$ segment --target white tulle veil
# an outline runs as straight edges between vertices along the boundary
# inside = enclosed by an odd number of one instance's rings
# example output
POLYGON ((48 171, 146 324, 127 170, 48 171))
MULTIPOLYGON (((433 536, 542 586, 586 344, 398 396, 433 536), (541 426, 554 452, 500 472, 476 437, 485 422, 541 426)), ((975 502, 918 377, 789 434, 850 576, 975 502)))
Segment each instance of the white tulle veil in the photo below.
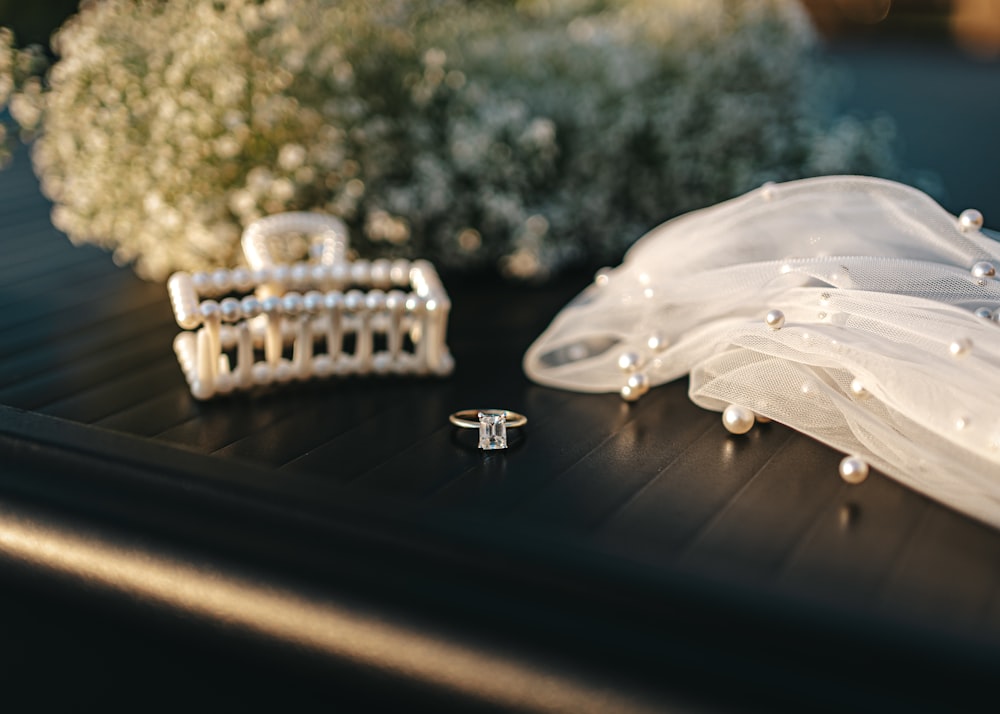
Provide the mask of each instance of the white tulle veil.
POLYGON ((768 185, 739 198, 668 221, 639 240, 618 268, 600 273, 594 283, 564 309, 524 355, 527 376, 542 384, 584 392, 617 392, 631 380, 626 396, 635 397, 647 388, 690 374, 690 398, 701 407, 720 411, 733 404, 794 428, 848 454, 854 454, 907 485, 986 522, 1000 527, 1000 288, 992 265, 1000 266, 1000 245, 981 231, 982 217, 973 210, 955 218, 922 192, 898 183, 866 177, 834 176, 768 185), (768 325, 764 316, 773 309, 780 313, 768 325))

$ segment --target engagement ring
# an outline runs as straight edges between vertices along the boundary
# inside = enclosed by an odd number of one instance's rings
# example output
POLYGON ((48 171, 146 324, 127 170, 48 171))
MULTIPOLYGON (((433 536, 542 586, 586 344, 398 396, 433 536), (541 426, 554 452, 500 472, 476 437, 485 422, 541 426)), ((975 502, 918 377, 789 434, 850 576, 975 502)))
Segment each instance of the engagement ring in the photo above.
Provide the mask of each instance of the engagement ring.
POLYGON ((507 449, 508 445, 506 429, 524 426, 527 422, 527 417, 519 413, 502 409, 469 409, 456 412, 449 416, 449 421, 458 428, 479 429, 479 448, 485 450, 507 449))

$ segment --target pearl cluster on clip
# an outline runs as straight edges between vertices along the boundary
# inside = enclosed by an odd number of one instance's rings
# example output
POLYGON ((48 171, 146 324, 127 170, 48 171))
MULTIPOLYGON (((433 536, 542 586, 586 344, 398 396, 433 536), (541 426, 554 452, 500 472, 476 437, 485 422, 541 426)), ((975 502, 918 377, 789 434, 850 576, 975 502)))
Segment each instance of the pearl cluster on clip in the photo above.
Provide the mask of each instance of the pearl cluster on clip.
MULTIPOLYGON (((448 375, 455 365, 445 342, 450 301, 432 264, 423 260, 347 261, 345 255, 341 234, 327 236, 316 255, 320 262, 300 261, 289 264, 274 264, 263 240, 251 227, 244 236, 244 250, 252 267, 201 273, 176 273, 168 280, 168 292, 177 323, 184 330, 174 339, 174 349, 193 395, 200 400, 261 385, 335 375, 364 374, 448 375), (248 249, 247 235, 257 243, 248 249)), ((316 229, 317 214, 290 214, 269 217, 271 229, 316 229)), ((321 222, 337 222, 333 217, 320 216, 321 222)))

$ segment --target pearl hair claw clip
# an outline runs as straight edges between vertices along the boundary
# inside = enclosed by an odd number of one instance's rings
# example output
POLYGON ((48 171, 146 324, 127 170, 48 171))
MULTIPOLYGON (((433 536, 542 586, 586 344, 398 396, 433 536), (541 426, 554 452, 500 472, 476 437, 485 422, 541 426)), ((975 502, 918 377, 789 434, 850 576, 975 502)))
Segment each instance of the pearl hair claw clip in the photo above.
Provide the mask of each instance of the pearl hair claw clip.
POLYGON ((241 239, 248 266, 197 273, 177 272, 168 279, 168 292, 177 324, 184 330, 174 339, 174 349, 193 396, 203 400, 238 390, 317 377, 376 374, 448 375, 455 365, 445 340, 450 301, 432 264, 424 260, 348 260, 348 229, 337 217, 311 212, 288 212, 263 218, 248 226, 241 239))

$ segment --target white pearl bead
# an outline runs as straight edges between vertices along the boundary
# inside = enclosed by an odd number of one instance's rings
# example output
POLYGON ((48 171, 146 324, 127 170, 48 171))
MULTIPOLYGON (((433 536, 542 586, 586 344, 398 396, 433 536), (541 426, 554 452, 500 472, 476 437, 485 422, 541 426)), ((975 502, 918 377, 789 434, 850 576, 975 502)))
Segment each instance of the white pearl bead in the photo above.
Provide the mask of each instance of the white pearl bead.
POLYGON ((391 262, 384 258, 373 261, 371 267, 371 275, 372 283, 377 287, 385 289, 391 287, 391 262))
POLYGON ((413 315, 417 315, 424 310, 424 301, 417 296, 412 294, 407 296, 404 305, 405 311, 413 315))
POLYGON ((211 277, 208 273, 199 271, 192 274, 192 282, 195 289, 199 294, 204 294, 209 288, 211 284, 211 277))
POLYGON ((343 262, 338 262, 330 266, 330 276, 333 282, 338 285, 345 285, 350 275, 350 264, 343 262))
POLYGON ((349 290, 344 297, 344 307, 349 311, 355 312, 362 308, 364 304, 364 294, 359 290, 349 290))
POLYGON ((958 220, 959 224, 959 229, 963 232, 967 232, 981 229, 984 223, 983 215, 978 210, 969 208, 963 211, 960 215, 958 220))
POLYGON ((657 352, 666 349, 669 345, 669 340, 660 333, 658 332, 652 334, 647 341, 647 345, 649 349, 657 352))
POLYGON ((251 370, 254 383, 260 385, 264 385, 269 384, 272 380, 272 370, 270 365, 265 362, 258 362, 253 364, 251 370))
POLYGON ((255 296, 249 296, 244 298, 241 302, 242 311, 247 318, 253 318, 260 314, 262 310, 260 302, 255 296))
POLYGON ((280 383, 285 383, 290 382, 295 375, 294 367, 290 361, 285 359, 281 359, 275 368, 274 375, 275 379, 280 383))
POLYGON ((317 376, 324 377, 332 374, 334 367, 334 362, 332 356, 325 354, 314 356, 313 366, 314 372, 317 376))
POLYGON ((776 183, 773 181, 765 181, 760 188, 761 197, 766 201, 769 201, 773 199, 775 194, 775 189, 776 183))
POLYGON ((839 463, 839 472, 844 481, 851 484, 860 484, 868 477, 869 471, 869 467, 867 463, 859 457, 855 456, 847 456, 839 463))
POLYGON ((211 276, 212 289, 219 293, 223 293, 228 292, 231 288, 231 277, 229 271, 225 269, 216 269, 211 276))
POLYGON ((232 376, 227 373, 219 373, 216 378, 215 387, 216 392, 220 394, 227 394, 231 392, 235 385, 232 376))
POLYGON ((619 368, 624 371, 630 372, 636 370, 640 364, 640 358, 638 354, 633 352, 627 352, 620 355, 617 362, 619 368))
POLYGON ((261 311, 266 314, 271 315, 278 313, 281 307, 281 299, 276 296, 270 296, 261 301, 261 311))
POLYGON ((298 287, 302 287, 306 285, 310 276, 310 265, 303 263, 295 263, 290 270, 290 276, 292 284, 298 287))
POLYGON ((333 373, 339 375, 346 375, 351 373, 352 369, 352 361, 349 359, 341 359, 335 361, 333 365, 333 373))
POLYGON ((993 312, 989 308, 985 307, 979 307, 974 311, 974 315, 979 318, 984 319, 992 319, 993 312))
POLYGON ((343 294, 338 291, 331 291, 325 294, 323 302, 325 308, 329 310, 340 309, 343 305, 343 294))
POLYGON ((968 355, 972 348, 972 341, 967 338, 959 338, 951 342, 949 346, 949 351, 952 356, 956 358, 961 358, 968 355))
POLYGON ((386 296, 386 308, 390 311, 400 311, 405 307, 406 297, 405 293, 399 290, 390 290, 386 296))
POLYGON ((321 265, 314 265, 310 271, 310 275, 313 287, 320 287, 324 285, 328 279, 329 273, 327 266, 321 265))
POLYGON ((222 300, 220 304, 220 309, 223 320, 229 322, 237 322, 242 316, 242 307, 240 301, 234 298, 230 297, 222 300))
POLYGON ((727 406, 722 415, 722 420, 725 427, 730 433, 739 435, 747 433, 753 427, 755 420, 754 414, 750 409, 734 404, 727 406))
POLYGON ((385 307, 386 299, 385 293, 379 289, 373 289, 367 293, 365 300, 365 304, 368 310, 376 311, 385 307))
POLYGON ((282 297, 281 302, 282 308, 285 313, 292 316, 298 315, 304 310, 303 298, 298 292, 289 292, 282 297))
POLYGON ((390 354, 383 352, 379 352, 373 356, 372 363, 372 368, 375 373, 382 374, 388 373, 392 366, 392 360, 390 354))
POLYGON ((764 321, 769 328, 773 330, 779 330, 785 325, 785 315, 780 309, 771 309, 765 316, 764 321))
POLYGON ((200 303, 199 310, 203 318, 208 319, 214 318, 220 314, 220 308, 219 303, 214 300, 205 300, 200 303))
POLYGON ((855 397, 859 399, 867 399, 870 395, 863 383, 859 378, 854 378, 850 385, 850 390, 855 397))
POLYGON ((595 275, 594 282, 599 287, 603 287, 607 285, 610 278, 611 268, 605 267, 598 270, 595 275))
POLYGON ((627 384, 620 389, 620 395, 625 401, 634 402, 638 400, 642 395, 640 391, 634 389, 627 384))
POLYGON ((278 265, 271 269, 273 280, 284 285, 288 283, 290 279, 290 267, 287 265, 278 265))
POLYGON ((253 278, 251 273, 246 267, 241 267, 239 268, 235 268, 232 272, 232 281, 235 288, 241 291, 249 290, 253 285, 253 278))
POLYGON ((762 424, 771 423, 772 419, 763 415, 755 413, 754 416, 756 422, 762 424))
POLYGON ((973 265, 971 272, 972 276, 977 278, 992 277, 996 277, 996 269, 994 265, 987 261, 979 261, 973 265))
POLYGON ((357 285, 367 286, 371 279, 370 264, 367 260, 359 260, 351 264, 350 272, 352 282, 357 285))
POLYGON ((629 378, 626 384, 633 392, 638 392, 640 396, 648 391, 650 387, 650 383, 646 375, 642 373, 633 373, 629 378))
POLYGON ((191 383, 190 387, 192 394, 196 399, 203 400, 209 399, 214 394, 214 390, 207 384, 199 380, 196 380, 191 383))
POLYGON ((324 305, 324 294, 318 291, 309 291, 303 298, 303 309, 310 314, 316 314, 320 312, 324 305))
POLYGON ((405 259, 398 259, 392 262, 390 272, 390 278, 392 283, 399 286, 405 286, 409 284, 410 280, 409 276, 411 265, 410 261, 405 259))

